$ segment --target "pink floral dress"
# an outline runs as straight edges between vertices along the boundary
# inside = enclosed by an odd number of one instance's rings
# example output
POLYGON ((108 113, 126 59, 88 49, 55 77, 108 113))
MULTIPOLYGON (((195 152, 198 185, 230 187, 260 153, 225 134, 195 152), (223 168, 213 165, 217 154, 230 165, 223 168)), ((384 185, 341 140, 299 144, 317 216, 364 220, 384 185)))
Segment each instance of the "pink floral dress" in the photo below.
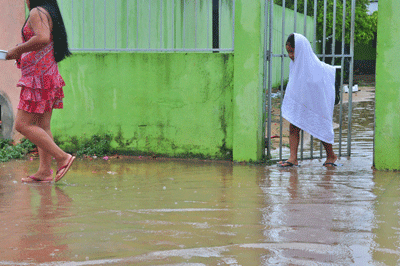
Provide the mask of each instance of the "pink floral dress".
MULTIPOLYGON (((47 46, 40 50, 24 53, 18 63, 18 67, 22 70, 22 76, 17 85, 17 87, 21 87, 20 100, 17 108, 26 112, 43 114, 44 112, 48 112, 54 109, 62 109, 64 95, 62 87, 64 87, 65 83, 59 72, 57 63, 55 60, 54 55, 53 40, 47 46)), ((33 30, 26 24, 23 29, 23 41, 27 41, 34 36, 33 30)))

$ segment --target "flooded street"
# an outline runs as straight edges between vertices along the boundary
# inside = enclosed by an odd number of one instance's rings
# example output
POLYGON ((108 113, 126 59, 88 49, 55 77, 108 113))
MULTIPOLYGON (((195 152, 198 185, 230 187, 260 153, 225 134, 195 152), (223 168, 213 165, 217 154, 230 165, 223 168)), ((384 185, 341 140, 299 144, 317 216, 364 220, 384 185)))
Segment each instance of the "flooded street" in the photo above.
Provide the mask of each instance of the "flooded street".
POLYGON ((300 167, 290 168, 280 168, 276 166, 234 164, 227 162, 210 162, 154 159, 146 160, 137 158, 102 160, 77 160, 68 174, 57 186, 53 184, 21 184, 20 179, 36 170, 39 161, 14 161, 0 165, 0 265, 170 265, 189 266, 212 265, 393 265, 400 264, 400 173, 386 172, 376 172, 372 171, 373 125, 373 101, 354 104, 353 131, 353 154, 351 158, 342 157, 339 162, 344 165, 329 169, 322 166, 323 159, 302 161, 300 167))

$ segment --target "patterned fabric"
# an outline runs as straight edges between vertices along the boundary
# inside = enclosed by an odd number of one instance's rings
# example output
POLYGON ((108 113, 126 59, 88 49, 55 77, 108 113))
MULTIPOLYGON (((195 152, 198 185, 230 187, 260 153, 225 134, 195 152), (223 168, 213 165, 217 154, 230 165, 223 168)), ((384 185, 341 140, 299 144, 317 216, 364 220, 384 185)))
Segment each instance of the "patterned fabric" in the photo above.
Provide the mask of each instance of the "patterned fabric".
MULTIPOLYGON (((19 104, 17 108, 32 113, 42 113, 51 111, 53 109, 62 109, 64 95, 62 87, 64 87, 65 83, 59 72, 57 62, 55 61, 53 44, 52 40, 47 46, 40 50, 24 53, 18 61, 18 66, 21 70, 22 76, 17 85, 17 87, 21 87, 20 100, 19 104)), ((23 30, 23 40, 29 41, 34 35, 33 30, 26 24, 23 30)))

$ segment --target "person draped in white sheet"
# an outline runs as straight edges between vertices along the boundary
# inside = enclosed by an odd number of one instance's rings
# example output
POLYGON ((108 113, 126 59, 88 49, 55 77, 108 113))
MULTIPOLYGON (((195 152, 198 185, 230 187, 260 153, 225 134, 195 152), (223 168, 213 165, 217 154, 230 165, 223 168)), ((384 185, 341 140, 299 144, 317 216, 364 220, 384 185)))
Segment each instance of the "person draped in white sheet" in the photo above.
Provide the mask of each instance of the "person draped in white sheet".
POLYGON ((301 34, 294 33, 289 36, 286 43, 286 49, 291 60, 290 65, 289 79, 281 109, 283 118, 290 122, 290 134, 289 138, 290 152, 290 156, 288 160, 279 162, 279 165, 283 167, 298 165, 297 153, 299 142, 299 136, 300 130, 304 130, 321 141, 325 149, 327 157, 324 166, 336 166, 337 157, 333 151, 332 144, 334 143, 333 120, 333 112, 335 100, 335 68, 325 63, 320 61, 313 51, 310 42, 301 34))

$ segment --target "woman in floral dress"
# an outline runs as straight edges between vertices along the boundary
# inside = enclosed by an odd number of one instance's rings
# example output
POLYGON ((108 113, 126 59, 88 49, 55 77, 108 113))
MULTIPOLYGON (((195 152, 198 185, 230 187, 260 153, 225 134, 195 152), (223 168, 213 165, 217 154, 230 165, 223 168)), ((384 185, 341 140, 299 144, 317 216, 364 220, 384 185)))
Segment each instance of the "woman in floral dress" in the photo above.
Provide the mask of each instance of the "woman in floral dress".
POLYGON ((26 0, 30 13, 22 29, 22 35, 23 43, 9 50, 7 56, 8 60, 17 60, 18 66, 22 72, 22 76, 17 85, 21 89, 20 100, 16 117, 15 129, 36 145, 39 151, 40 164, 37 172, 30 176, 22 178, 22 182, 51 182, 53 178, 53 172, 51 168, 51 160, 53 156, 57 163, 57 170, 55 182, 59 181, 67 172, 74 161, 75 157, 65 152, 55 144, 50 128, 50 123, 53 109, 62 109, 64 96, 62 87, 66 86, 58 70, 58 63, 71 54, 69 50, 65 28, 61 14, 56 0, 26 0))

